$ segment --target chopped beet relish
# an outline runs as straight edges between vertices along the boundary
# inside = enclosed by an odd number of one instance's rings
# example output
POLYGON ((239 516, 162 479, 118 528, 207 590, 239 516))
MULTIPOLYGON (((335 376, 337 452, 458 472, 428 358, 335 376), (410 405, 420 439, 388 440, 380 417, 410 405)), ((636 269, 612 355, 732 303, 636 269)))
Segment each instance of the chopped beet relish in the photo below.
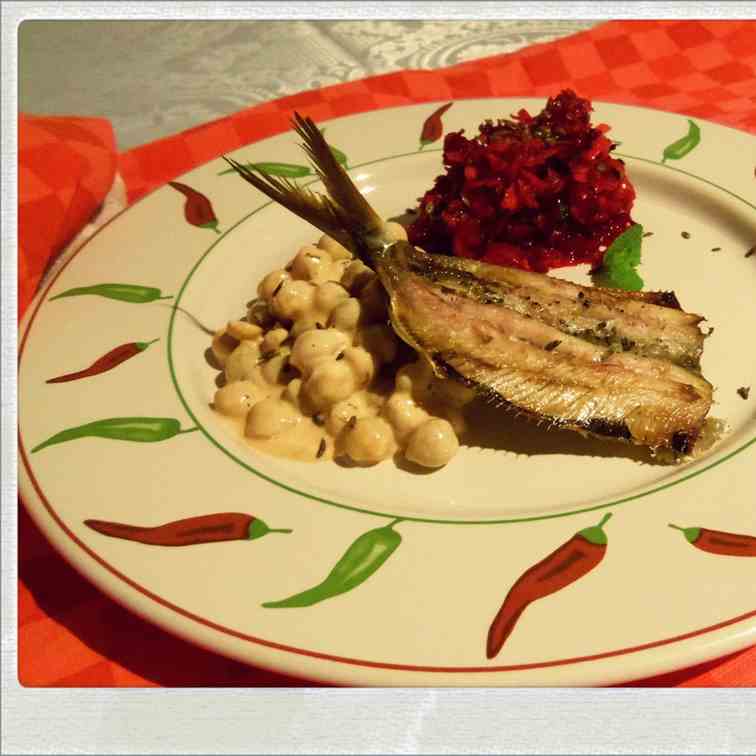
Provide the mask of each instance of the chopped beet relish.
POLYGON ((624 162, 611 156, 613 142, 606 137, 607 124, 590 125, 591 103, 566 89, 557 96, 549 99, 543 111, 534 117, 522 109, 510 120, 484 121, 476 137, 468 140, 462 131, 445 135, 443 157, 446 173, 436 178, 434 185, 421 199, 418 216, 409 229, 410 242, 427 250, 540 272, 585 262, 597 269, 610 242, 633 223, 630 214, 636 192, 626 175, 624 162))

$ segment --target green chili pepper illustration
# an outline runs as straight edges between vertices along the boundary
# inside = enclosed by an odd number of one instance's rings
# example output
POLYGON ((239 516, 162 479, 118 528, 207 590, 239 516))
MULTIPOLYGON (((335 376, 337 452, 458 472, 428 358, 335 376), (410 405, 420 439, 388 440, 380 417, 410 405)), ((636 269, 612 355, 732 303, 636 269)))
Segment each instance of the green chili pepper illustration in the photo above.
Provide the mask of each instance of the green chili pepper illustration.
POLYGON ((688 133, 683 137, 667 146, 663 152, 662 164, 669 160, 680 160, 695 148, 700 142, 701 136, 699 126, 693 121, 688 119, 689 128, 688 133))
MULTIPOLYGON (((307 166, 294 164, 271 162, 259 162, 257 163, 246 163, 245 166, 249 169, 255 169, 271 175, 289 178, 301 178, 312 174, 311 169, 307 166)), ((236 172, 234 168, 222 171, 217 175, 223 175, 236 172)))
POLYGON ((163 296, 160 289, 146 286, 116 283, 107 283, 90 286, 73 288, 51 297, 49 301, 53 301, 60 298, 87 295, 95 295, 107 298, 136 304, 147 303, 157 300, 171 299, 172 295, 163 296))
POLYGON ((401 535, 392 528, 401 521, 400 517, 383 527, 366 532, 354 541, 322 582, 314 587, 283 600, 263 603, 262 606, 268 608, 285 608, 310 606, 349 591, 360 585, 379 569, 401 543, 401 535))
POLYGON ((139 417, 127 417, 104 419, 64 430, 56 434, 32 449, 33 453, 50 446, 77 439, 88 437, 95 437, 138 442, 155 442, 165 440, 181 433, 186 433, 199 430, 195 427, 181 430, 179 420, 171 418, 139 417))

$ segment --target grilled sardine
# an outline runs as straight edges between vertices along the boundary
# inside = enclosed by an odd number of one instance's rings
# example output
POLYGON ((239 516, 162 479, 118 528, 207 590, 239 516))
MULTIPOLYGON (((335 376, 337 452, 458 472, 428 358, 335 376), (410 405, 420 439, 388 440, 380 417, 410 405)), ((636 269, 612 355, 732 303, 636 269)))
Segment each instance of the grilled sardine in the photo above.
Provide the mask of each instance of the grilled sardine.
POLYGON ((437 376, 464 383, 498 405, 554 426, 651 447, 689 453, 698 437, 712 402, 712 387, 699 373, 704 336, 698 326, 703 317, 682 311, 673 293, 633 293, 576 285, 554 277, 457 258, 429 254, 407 243, 390 239, 384 223, 333 156, 319 130, 311 120, 295 114, 294 126, 329 195, 325 197, 232 160, 227 160, 245 180, 277 202, 346 245, 377 273, 388 295, 391 323, 398 336, 428 360, 437 376))

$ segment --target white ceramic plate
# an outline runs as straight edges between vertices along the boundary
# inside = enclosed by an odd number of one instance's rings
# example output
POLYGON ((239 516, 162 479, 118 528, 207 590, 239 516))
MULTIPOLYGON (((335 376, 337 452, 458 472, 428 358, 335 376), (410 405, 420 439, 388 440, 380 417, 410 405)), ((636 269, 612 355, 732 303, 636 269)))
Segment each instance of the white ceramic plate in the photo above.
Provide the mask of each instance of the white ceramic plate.
MULTIPOLYGON (((756 350, 756 256, 745 257, 756 240, 754 136, 695 119, 701 140, 692 150, 683 140, 695 130, 682 115, 597 103, 593 121, 610 123, 639 194, 633 217, 655 235, 645 240, 641 273, 648 289, 675 289, 685 309, 705 314, 715 332, 706 342, 702 372, 717 387, 712 415, 729 423, 727 435, 698 461, 673 467, 643 462, 626 448, 529 428, 502 417, 501 432, 479 447, 466 447, 445 469, 420 476, 387 462, 368 469, 291 462, 257 455, 210 411, 214 373, 203 357, 209 339, 176 305, 214 328, 239 315, 261 277, 320 235, 212 161, 180 179, 210 200, 218 226, 209 215, 185 220, 183 194, 167 185, 133 206, 89 241, 43 290, 24 319, 19 372, 20 493, 35 520, 61 554, 108 595, 171 632, 236 659, 310 679, 357 685, 593 685, 637 679, 710 659, 756 642, 756 560, 699 549, 713 534, 688 531, 693 543, 667 523, 739 534, 741 545, 756 534, 756 350), (486 659, 485 635, 503 599, 519 575, 611 511, 603 560, 578 581, 529 605, 497 657, 486 659), (244 512, 292 534, 173 548, 145 545, 98 534, 83 524, 89 518, 149 526, 215 512, 244 512), (402 542, 369 578, 351 590, 308 607, 275 609, 260 606, 318 584, 359 536, 390 524, 402 542), (98 376, 50 385, 46 379, 85 367, 117 345, 160 340, 98 376), (37 445, 61 431, 112 418, 124 418, 132 440, 79 437, 32 452, 37 445), (149 288, 125 290, 128 302, 95 294, 54 299, 70 289, 116 283, 149 288), (746 401, 736 389, 753 387, 746 401)), ((440 173, 440 141, 419 150, 419 129, 436 105, 424 104, 335 119, 327 124, 329 141, 346 154, 352 176, 382 215, 400 215, 440 173)), ((464 128, 473 134, 483 118, 542 108, 543 100, 459 100, 443 117, 445 131, 464 128)), ((233 155, 240 161, 306 163, 292 133, 247 146, 233 155)), ((583 268, 558 272, 576 281, 588 281, 583 268)))

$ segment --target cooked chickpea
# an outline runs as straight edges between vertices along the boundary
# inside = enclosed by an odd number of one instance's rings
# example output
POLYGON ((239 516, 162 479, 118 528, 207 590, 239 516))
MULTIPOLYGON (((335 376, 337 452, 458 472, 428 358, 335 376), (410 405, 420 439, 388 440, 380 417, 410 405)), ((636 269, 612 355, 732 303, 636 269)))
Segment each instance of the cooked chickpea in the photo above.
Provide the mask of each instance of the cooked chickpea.
POLYGON ((361 315, 361 304, 356 298, 348 298, 336 306, 332 312, 328 321, 330 326, 346 333, 351 333, 357 328, 361 315))
POLYGON ((363 387, 370 383, 374 376, 375 372, 375 362, 373 357, 368 351, 361 347, 348 347, 343 354, 343 361, 350 366, 353 372, 356 383, 359 387, 363 387))
POLYGON ((227 333, 234 338, 240 341, 245 340, 254 340, 259 338, 263 332, 261 326, 244 321, 229 321, 227 328, 227 333))
POLYGON ((378 417, 370 417, 357 420, 353 428, 346 432, 344 442, 344 449, 348 456, 356 462, 364 464, 374 464, 386 458, 391 454, 393 447, 393 436, 391 428, 386 421, 378 417))
POLYGON ((319 362, 305 382, 304 388, 313 405, 320 410, 345 399, 354 393, 357 387, 354 373, 349 365, 342 361, 329 360, 319 362))
POLYGON ((228 358, 239 344, 239 341, 233 337, 224 329, 215 332, 211 345, 211 350, 218 364, 221 368, 225 367, 228 358))
POLYGON ((458 439, 450 423, 446 420, 439 418, 431 418, 417 428, 411 435, 405 454, 407 459, 425 467, 436 468, 447 464, 456 453, 459 447, 458 439))
POLYGON ((330 410, 327 417, 325 426, 328 433, 335 437, 339 435, 344 429, 352 417, 356 419, 367 417, 370 413, 368 406, 359 396, 352 396, 333 405, 330 410))
POLYGON ((292 262, 291 267, 291 274, 293 278, 308 281, 317 281, 322 275, 325 270, 330 266, 331 260, 330 256, 327 252, 312 245, 305 245, 299 251, 292 262))
POLYGON ((349 292, 340 284, 333 281, 328 281, 318 285, 315 295, 314 303, 316 308, 325 314, 328 315, 342 302, 349 298, 349 292))
POLYGON ((227 384, 215 392, 213 404, 214 408, 223 414, 229 416, 240 417, 246 415, 254 404, 265 397, 260 388, 250 381, 237 381, 227 384))
POLYGON ((405 394, 411 394, 413 387, 413 381, 411 373, 409 371, 409 366, 403 366, 397 373, 395 379, 395 391, 405 394))
POLYGON ((299 407, 299 399, 303 383, 301 378, 293 378, 287 385, 282 395, 282 398, 292 403, 295 407, 299 407))
POLYGON ((422 395, 433 376, 432 369, 426 360, 419 358, 414 362, 402 367, 398 372, 395 381, 396 392, 410 393, 414 398, 422 395))
POLYGON ((262 362, 259 369, 265 381, 271 384, 277 384, 281 380, 281 376, 290 354, 288 348, 281 348, 278 353, 262 362))
POLYGON ((230 382, 245 380, 252 378, 254 374, 260 358, 260 352, 256 343, 249 341, 242 341, 230 355, 226 361, 225 370, 226 379, 230 382))
POLYGON ((387 239, 391 241, 407 241, 408 238, 406 230, 401 224, 391 221, 385 222, 384 230, 384 234, 387 239))
POLYGON ((270 301, 273 297, 273 292, 281 285, 291 280, 291 277, 287 271, 283 270, 274 270, 265 276, 265 277, 258 286, 258 295, 266 301, 270 301))
POLYGON ((254 405, 248 413, 245 432, 247 436, 259 438, 270 438, 294 427, 303 419, 297 408, 289 402, 274 398, 266 398, 254 405))
POLYGON ((332 359, 349 346, 349 340, 345 334, 333 328, 318 330, 309 330, 297 337, 291 353, 291 364, 301 372, 304 376, 308 376, 319 362, 332 359))
POLYGON ((284 341, 288 338, 289 334, 285 328, 278 327, 271 330, 266 333, 260 345, 261 354, 266 355, 277 350, 284 341))
POLYGON ((295 340, 303 333, 310 330, 314 330, 319 327, 324 327, 323 318, 321 317, 307 316, 303 315, 294 321, 289 333, 291 338, 295 340))
POLYGON ((407 394, 397 393, 388 398, 383 410, 384 415, 393 428, 398 441, 402 442, 429 418, 428 413, 424 410, 407 394))
POLYGON ((284 283, 271 302, 271 310, 277 316, 283 319, 293 321, 303 315, 310 314, 315 294, 315 286, 308 281, 289 281, 284 283))
POLYGON ((352 254, 342 244, 325 233, 318 242, 317 246, 329 253, 332 260, 335 261, 352 258, 352 254))

